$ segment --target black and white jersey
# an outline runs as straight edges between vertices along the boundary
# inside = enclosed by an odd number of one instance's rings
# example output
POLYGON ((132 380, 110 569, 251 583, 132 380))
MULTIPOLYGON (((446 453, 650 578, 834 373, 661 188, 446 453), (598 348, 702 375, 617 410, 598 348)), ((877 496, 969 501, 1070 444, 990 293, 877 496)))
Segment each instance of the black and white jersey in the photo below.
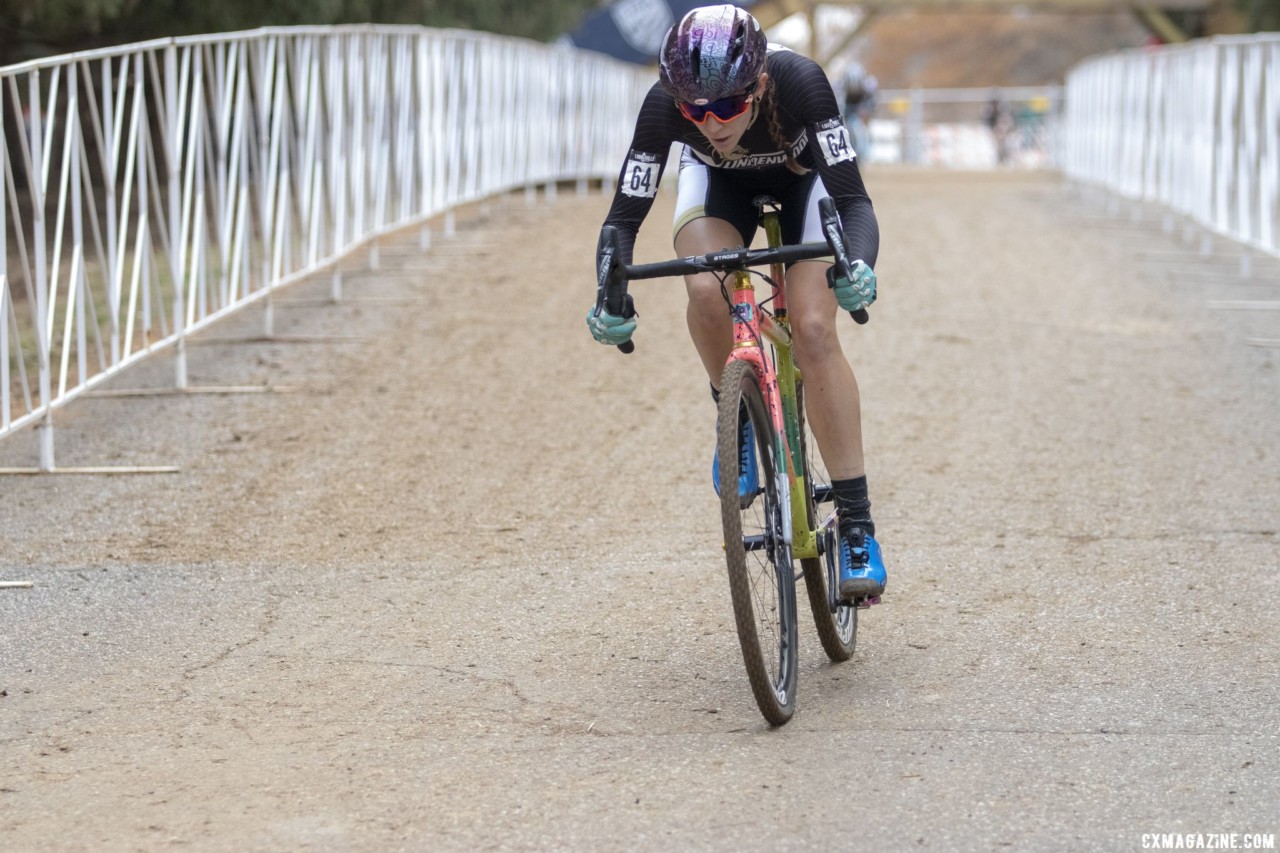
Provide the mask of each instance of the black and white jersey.
MULTIPOLYGON (((878 251, 878 226, 834 92, 822 68, 814 61, 790 50, 771 47, 765 67, 774 88, 771 96, 785 146, 801 166, 816 171, 839 210, 851 257, 874 265, 878 251)), ((651 208, 673 142, 683 143, 693 155, 714 170, 753 170, 753 183, 778 186, 779 192, 797 181, 808 180, 786 168, 786 155, 770 133, 766 102, 732 154, 724 157, 717 153, 695 125, 682 115, 671 96, 656 82, 647 94, 637 118, 631 146, 621 170, 614 199, 604 224, 618 227, 622 235, 623 263, 630 263, 636 233, 651 208)))

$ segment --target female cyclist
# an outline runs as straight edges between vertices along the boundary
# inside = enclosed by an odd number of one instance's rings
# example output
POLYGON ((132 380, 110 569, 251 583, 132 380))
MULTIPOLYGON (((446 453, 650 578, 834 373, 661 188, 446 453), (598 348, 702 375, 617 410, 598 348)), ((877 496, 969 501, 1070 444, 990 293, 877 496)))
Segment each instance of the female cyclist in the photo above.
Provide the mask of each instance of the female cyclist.
MULTIPOLYGON (((862 446, 859 390, 836 333, 837 307, 851 312, 868 307, 875 299, 878 227, 832 87, 818 63, 786 49, 770 45, 754 16, 732 5, 717 5, 694 9, 667 32, 660 54, 659 79, 644 100, 605 225, 616 226, 622 236, 621 263, 630 263, 637 231, 651 208, 672 142, 682 143, 675 224, 675 252, 683 257, 750 245, 758 222, 752 199, 764 193, 780 200, 783 243, 822 241, 817 202, 829 194, 837 204, 854 268, 853 279, 835 278, 830 261, 797 262, 787 270, 785 283, 796 361, 804 374, 807 417, 832 480, 840 532, 840 596, 847 601, 874 598, 884 591, 886 573, 871 516, 862 446)), ((718 278, 707 273, 686 277, 688 330, 717 396, 716 384, 733 344, 732 327, 718 278)), ((596 341, 615 346, 630 339, 638 319, 592 308, 586 320, 596 341)), ((752 495, 758 488, 754 457, 744 467, 739 489, 752 495)), ((744 421, 744 447, 753 446, 749 422, 744 421)), ((598 276, 609 274, 597 257, 598 276)))

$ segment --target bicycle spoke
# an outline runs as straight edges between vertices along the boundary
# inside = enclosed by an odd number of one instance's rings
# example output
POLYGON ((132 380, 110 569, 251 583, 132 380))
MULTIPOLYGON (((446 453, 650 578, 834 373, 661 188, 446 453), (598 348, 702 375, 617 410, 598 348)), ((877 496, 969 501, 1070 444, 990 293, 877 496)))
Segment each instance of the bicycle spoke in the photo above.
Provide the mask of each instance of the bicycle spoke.
POLYGON ((803 383, 797 383, 797 408, 802 441, 801 450, 806 464, 809 493, 806 505, 806 515, 811 528, 815 530, 824 552, 818 557, 801 560, 810 607, 820 641, 829 658, 837 662, 848 660, 856 647, 857 609, 837 601, 838 568, 834 552, 834 531, 831 525, 833 511, 830 481, 805 417, 803 383))
POLYGON ((794 571, 789 545, 782 540, 782 503, 775 474, 781 461, 774 458, 773 432, 753 368, 747 362, 734 362, 727 367, 721 386, 717 451, 721 469, 721 503, 730 586, 740 643, 753 693, 764 717, 775 725, 787 722, 794 710, 797 667, 794 571), (749 449, 757 468, 760 490, 747 501, 738 495, 742 428, 738 411, 745 406, 755 438, 755 446, 749 449))

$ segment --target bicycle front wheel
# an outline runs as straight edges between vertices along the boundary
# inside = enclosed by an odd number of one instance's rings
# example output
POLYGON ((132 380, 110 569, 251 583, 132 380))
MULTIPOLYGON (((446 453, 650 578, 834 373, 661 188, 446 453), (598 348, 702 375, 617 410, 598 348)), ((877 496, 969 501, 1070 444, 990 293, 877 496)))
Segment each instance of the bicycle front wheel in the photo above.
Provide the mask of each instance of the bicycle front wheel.
POLYGON ((737 632, 753 694, 764 717, 775 726, 789 721, 795 709, 797 679, 797 613, 794 569, 790 545, 784 538, 783 508, 776 472, 785 469, 777 454, 773 428, 754 368, 743 360, 729 363, 721 380, 717 433, 721 503, 727 565, 737 632), (747 494, 740 493, 740 476, 744 455, 755 459, 759 488, 747 494), (750 420, 754 437, 753 446, 742 448, 742 412, 750 420))
POLYGON ((842 662, 851 659, 856 646, 857 608, 838 600, 838 565, 836 521, 830 491, 830 478, 823 464, 805 416, 803 382, 797 382, 797 405, 802 451, 807 470, 806 513, 810 527, 818 537, 820 556, 801 560, 807 595, 818 635, 825 652, 833 662, 842 662))

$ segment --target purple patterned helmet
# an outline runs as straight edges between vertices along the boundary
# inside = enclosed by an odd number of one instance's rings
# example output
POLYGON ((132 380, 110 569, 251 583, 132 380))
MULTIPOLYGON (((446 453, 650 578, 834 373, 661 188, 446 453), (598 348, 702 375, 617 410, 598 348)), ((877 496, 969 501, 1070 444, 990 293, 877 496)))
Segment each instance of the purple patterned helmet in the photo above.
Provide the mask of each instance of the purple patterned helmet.
POLYGON ((659 76, 661 85, 677 101, 693 104, 703 104, 747 91, 755 84, 764 66, 767 53, 767 39, 757 20, 750 13, 731 5, 719 5, 693 9, 667 32, 659 56, 660 61, 659 76))

